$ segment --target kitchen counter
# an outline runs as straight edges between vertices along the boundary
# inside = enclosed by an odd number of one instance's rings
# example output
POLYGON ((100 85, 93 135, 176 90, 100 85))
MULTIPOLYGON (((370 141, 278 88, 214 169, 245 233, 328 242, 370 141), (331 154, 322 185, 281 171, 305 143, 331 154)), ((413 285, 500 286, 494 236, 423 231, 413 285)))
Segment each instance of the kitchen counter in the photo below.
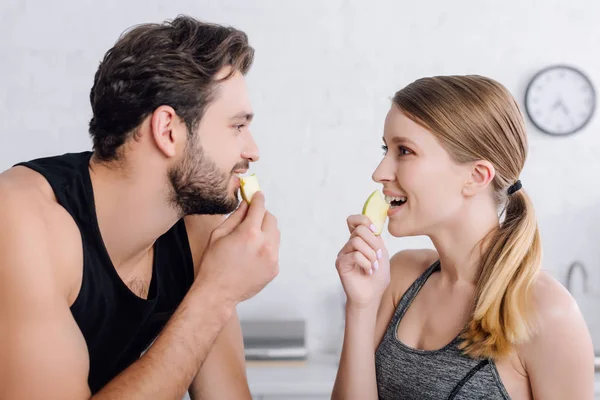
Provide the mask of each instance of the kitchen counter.
MULTIPOLYGON (((254 400, 272 400, 303 399, 318 400, 331 399, 331 392, 337 371, 337 358, 329 356, 323 356, 318 358, 312 358, 303 366, 248 366, 247 372, 250 389, 254 400)), ((600 368, 596 367, 596 371, 594 389, 595 399, 600 400, 600 368)))
POLYGON ((291 365, 268 365, 258 366, 248 365, 247 373, 250 390, 254 400, 283 400, 292 399, 323 400, 331 398, 331 393, 337 372, 337 358, 330 356, 311 357, 305 364, 291 365))

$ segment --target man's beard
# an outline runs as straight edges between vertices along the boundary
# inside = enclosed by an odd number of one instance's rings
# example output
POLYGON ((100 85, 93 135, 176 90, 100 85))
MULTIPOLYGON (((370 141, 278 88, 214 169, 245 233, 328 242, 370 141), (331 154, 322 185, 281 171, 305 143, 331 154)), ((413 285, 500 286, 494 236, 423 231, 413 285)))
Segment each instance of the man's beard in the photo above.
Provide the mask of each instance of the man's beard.
MULTIPOLYGON (((177 209, 181 216, 197 214, 225 215, 234 211, 239 203, 237 193, 231 196, 228 192, 228 185, 232 174, 227 174, 219 170, 215 163, 205 154, 201 146, 195 144, 193 138, 187 143, 184 156, 179 164, 169 170, 168 175, 172 188, 171 204, 177 209)), ((235 166, 232 171, 236 169, 248 168, 248 161, 235 166)))

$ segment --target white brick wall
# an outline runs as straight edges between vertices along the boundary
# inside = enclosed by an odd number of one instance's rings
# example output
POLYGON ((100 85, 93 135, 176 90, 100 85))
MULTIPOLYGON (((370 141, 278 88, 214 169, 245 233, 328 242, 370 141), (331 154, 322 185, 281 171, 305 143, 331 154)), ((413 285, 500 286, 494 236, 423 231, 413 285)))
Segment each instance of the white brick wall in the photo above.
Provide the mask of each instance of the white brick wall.
MULTIPOLYGON (((98 1, 84 0, 32 1, 2 0, 0 8, 0 169, 37 156, 87 149, 90 145, 86 129, 90 114, 88 95, 99 60, 126 27, 142 22, 159 21, 184 13, 215 22, 230 24, 245 30, 257 51, 255 66, 248 77, 257 116, 253 131, 262 152, 262 161, 256 165, 270 208, 279 218, 282 235, 280 276, 258 296, 240 307, 241 317, 303 317, 308 320, 310 348, 316 351, 331 347, 338 338, 340 287, 333 265, 337 252, 346 239, 344 217, 359 210, 365 197, 375 186, 369 178, 379 159, 383 120, 394 91, 424 75, 479 73, 500 80, 522 101, 528 79, 539 69, 553 63, 570 63, 585 70, 600 88, 600 24, 600 2, 593 0, 428 1, 402 1, 308 0, 298 1, 236 0, 204 1, 178 0, 98 1)), ((585 131, 565 139, 552 139, 530 128, 531 153, 522 181, 536 204, 544 242, 545 267, 562 280, 569 262, 580 258, 592 271, 592 286, 599 292, 600 245, 600 158, 600 114, 585 131)), ((387 240, 391 250, 431 244, 424 238, 387 240)))

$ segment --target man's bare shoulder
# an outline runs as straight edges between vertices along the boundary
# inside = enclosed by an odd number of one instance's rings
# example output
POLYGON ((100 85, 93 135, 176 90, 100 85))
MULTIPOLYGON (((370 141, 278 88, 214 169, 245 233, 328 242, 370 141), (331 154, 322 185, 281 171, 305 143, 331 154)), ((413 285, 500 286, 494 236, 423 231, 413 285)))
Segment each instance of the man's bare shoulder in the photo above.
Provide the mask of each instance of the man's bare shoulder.
POLYGON ((58 202, 50 185, 42 175, 26 167, 18 166, 0 173, 0 215, 5 223, 11 223, 17 225, 10 228, 31 229, 39 229, 43 227, 47 229, 48 233, 58 233, 52 230, 60 228, 61 224, 73 219, 58 202))
MULTIPOLYGON (((43 176, 29 168, 18 166, 0 173, 0 218, 4 228, 0 233, 0 246, 5 253, 0 268, 14 268, 15 262, 29 253, 35 252, 41 257, 47 257, 48 261, 34 266, 36 274, 45 274, 42 270, 45 266, 52 269, 51 273, 59 290, 65 293, 70 300, 74 300, 78 291, 77 282, 81 275, 82 255, 81 237, 75 222, 65 209, 58 203, 50 186, 43 176)), ((22 274, 35 273, 24 269, 22 274)))
POLYGON ((55 199, 50 186, 40 174, 27 168, 18 166, 5 171, 0 174, 0 217, 4 226, 9 228, 2 231, 0 235, 10 233, 13 229, 19 232, 31 230, 39 231, 46 223, 51 221, 59 206, 55 199))
POLYGON ((393 289, 394 304, 397 304, 399 300, 413 282, 419 278, 438 258, 438 254, 435 250, 427 249, 412 249, 400 251, 390 258, 390 270, 391 278, 390 285, 393 289))
POLYGON ((90 393, 87 383, 89 360, 85 341, 69 309, 79 289, 81 278, 77 287, 77 272, 82 275, 82 251, 80 235, 73 219, 55 200, 50 187, 42 176, 23 167, 16 167, 0 174, 0 218, 3 228, 0 232, 0 327, 0 351, 4 361, 10 368, 0 368, 0 391, 9 398, 90 398, 90 393))

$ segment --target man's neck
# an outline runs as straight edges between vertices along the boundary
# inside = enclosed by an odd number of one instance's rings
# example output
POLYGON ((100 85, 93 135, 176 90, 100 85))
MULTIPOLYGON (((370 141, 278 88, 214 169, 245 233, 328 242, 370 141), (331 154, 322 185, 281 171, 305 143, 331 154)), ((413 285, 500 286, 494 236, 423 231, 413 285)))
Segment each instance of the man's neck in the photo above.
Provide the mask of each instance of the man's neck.
POLYGON ((110 168, 93 160, 90 163, 90 174, 94 195, 95 207, 100 231, 106 248, 115 268, 120 272, 126 273, 128 269, 133 268, 148 255, 156 240, 173 226, 179 218, 176 210, 168 205, 168 194, 164 180, 158 179, 159 172, 127 165, 127 174, 120 168, 110 168))

